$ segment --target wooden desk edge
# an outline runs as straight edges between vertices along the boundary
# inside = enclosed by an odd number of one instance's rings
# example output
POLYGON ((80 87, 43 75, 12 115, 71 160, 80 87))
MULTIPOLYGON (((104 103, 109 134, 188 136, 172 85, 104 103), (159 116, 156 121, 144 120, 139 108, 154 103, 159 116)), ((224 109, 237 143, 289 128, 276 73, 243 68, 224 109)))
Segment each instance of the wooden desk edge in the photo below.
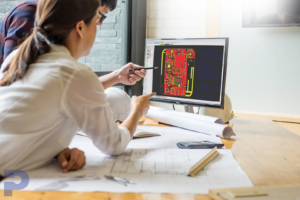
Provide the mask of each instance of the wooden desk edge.
POLYGON ((42 200, 40 199, 47 200, 63 200, 67 199, 78 200, 86 199, 93 200, 110 200, 114 199, 123 200, 155 200, 153 199, 166 200, 180 199, 191 200, 214 200, 207 194, 181 194, 159 193, 119 193, 97 192, 78 192, 56 191, 13 191, 11 197, 4 197, 4 191, 0 189, 0 199, 7 200, 22 200, 26 199, 33 200, 42 200))
POLYGON ((278 186, 268 186, 250 187, 234 188, 216 189, 209 190, 209 195, 212 199, 217 200, 224 200, 224 198, 220 197, 219 194, 220 192, 233 191, 241 191, 253 190, 268 189, 272 189, 289 188, 299 188, 300 191, 300 184, 290 184, 292 185, 278 186))

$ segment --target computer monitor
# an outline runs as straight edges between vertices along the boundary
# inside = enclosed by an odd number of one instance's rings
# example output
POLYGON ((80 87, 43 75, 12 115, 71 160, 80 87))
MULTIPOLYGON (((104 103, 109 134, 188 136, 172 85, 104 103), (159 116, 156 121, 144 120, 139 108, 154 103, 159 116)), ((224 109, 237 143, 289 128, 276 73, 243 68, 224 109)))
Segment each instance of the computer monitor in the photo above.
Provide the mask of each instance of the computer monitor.
POLYGON ((198 38, 196 39, 146 39, 145 58, 145 67, 158 67, 158 69, 148 70, 144 79, 143 94, 149 94, 156 91, 156 95, 151 98, 150 101, 174 104, 179 104, 191 106, 199 106, 220 108, 224 108, 224 102, 226 75, 228 47, 229 38, 198 38))

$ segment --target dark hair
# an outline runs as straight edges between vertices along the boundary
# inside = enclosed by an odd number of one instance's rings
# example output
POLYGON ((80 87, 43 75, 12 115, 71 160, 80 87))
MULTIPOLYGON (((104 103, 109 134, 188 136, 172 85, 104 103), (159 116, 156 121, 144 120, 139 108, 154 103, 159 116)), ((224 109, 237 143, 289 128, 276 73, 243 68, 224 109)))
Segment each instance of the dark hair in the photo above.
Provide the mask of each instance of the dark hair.
POLYGON ((18 80, 23 78, 30 64, 34 63, 38 56, 50 52, 50 42, 57 44, 63 45, 66 39, 71 31, 79 21, 84 20, 85 24, 89 24, 91 20, 95 15, 100 4, 99 0, 72 0, 70 5, 70 0, 39 0, 37 7, 35 26, 32 33, 29 36, 19 47, 19 51, 16 56, 12 59, 11 63, 5 68, 5 75, 1 81, 0 86, 7 86, 18 80))
POLYGON ((100 5, 103 6, 109 7, 110 11, 112 11, 116 8, 117 4, 117 0, 100 0, 101 4, 100 2, 100 5))

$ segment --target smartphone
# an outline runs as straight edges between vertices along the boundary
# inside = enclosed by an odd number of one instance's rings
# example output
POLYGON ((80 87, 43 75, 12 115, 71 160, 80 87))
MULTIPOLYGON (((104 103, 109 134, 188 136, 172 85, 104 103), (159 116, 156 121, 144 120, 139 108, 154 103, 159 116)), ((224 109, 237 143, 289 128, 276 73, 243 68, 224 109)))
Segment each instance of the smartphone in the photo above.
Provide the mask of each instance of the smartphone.
POLYGON ((217 146, 217 148, 221 148, 225 145, 222 143, 216 143, 208 141, 190 141, 188 142, 181 142, 177 143, 177 145, 179 148, 186 149, 209 149, 213 148, 217 146))

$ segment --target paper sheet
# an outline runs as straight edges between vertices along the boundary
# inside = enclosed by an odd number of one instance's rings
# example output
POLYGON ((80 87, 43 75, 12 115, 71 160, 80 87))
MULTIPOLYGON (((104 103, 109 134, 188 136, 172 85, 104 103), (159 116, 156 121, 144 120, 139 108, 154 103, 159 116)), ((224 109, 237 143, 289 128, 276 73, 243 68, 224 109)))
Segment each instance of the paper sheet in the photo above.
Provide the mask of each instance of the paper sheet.
MULTIPOLYGON (((149 132, 149 130, 145 129, 141 129, 137 128, 133 136, 133 139, 147 137, 161 136, 160 135, 158 132, 154 132, 154 131, 149 132)), ((81 129, 77 130, 76 134, 79 135, 88 137, 87 136, 87 134, 82 131, 80 130, 81 129)))
MULTIPOLYGON (((252 186, 252 183, 234 159, 230 150, 224 149, 218 150, 221 155, 211 163, 196 177, 187 177, 186 175, 191 167, 198 161, 208 153, 211 149, 179 149, 175 146, 177 142, 188 141, 210 140, 216 142, 220 142, 220 138, 207 136, 177 128, 159 127, 139 127, 139 129, 144 129, 150 132, 153 131, 161 133, 161 137, 142 138, 131 141, 127 149, 122 155, 112 157, 104 155, 94 146, 89 138, 81 136, 75 136, 70 148, 76 147, 84 151, 87 158, 87 165, 81 170, 70 172, 63 174, 57 161, 46 167, 28 172, 30 179, 29 186, 24 190, 54 190, 65 191, 88 192, 96 191, 111 192, 133 192, 168 193, 180 193, 207 194, 209 189, 217 188, 240 187, 247 187, 252 186), (110 175, 127 179, 135 183, 124 186, 112 181, 105 179, 103 175, 110 175)), ((0 185, 0 189, 4 188, 3 181, 0 185)), ((11 181, 10 178, 5 181, 11 181)), ((15 180, 20 181, 17 177, 15 180)))
POLYGON ((183 113, 170 110, 167 109, 150 106, 150 110, 148 112, 144 117, 164 123, 169 124, 175 126, 184 128, 213 136, 217 136, 225 138, 230 138, 231 136, 235 136, 235 133, 234 133, 232 128, 218 123, 221 123, 221 121, 216 122, 217 118, 215 118, 203 116, 187 113, 183 113))

